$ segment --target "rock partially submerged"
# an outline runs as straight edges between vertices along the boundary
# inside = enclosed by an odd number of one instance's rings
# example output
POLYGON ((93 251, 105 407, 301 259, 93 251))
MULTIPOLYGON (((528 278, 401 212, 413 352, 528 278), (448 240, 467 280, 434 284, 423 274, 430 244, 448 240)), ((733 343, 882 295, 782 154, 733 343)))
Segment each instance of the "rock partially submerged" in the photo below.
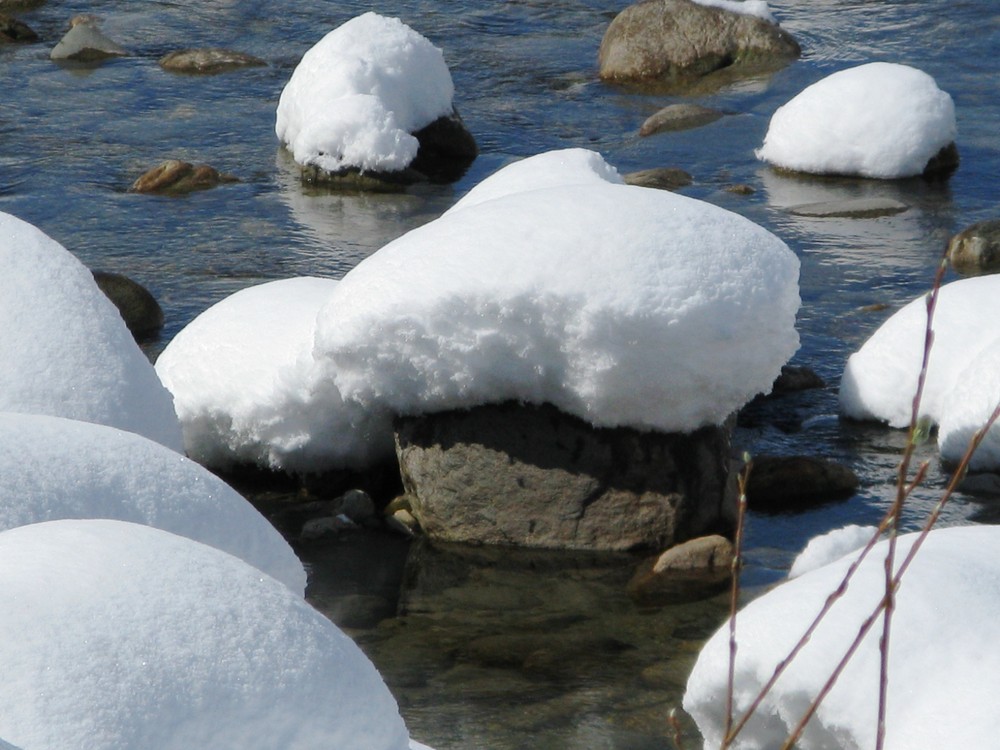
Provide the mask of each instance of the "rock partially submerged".
POLYGON ((706 427, 687 435, 644 432, 626 428, 598 429, 549 405, 533 406, 508 403, 396 420, 396 442, 403 480, 415 518, 431 540, 547 548, 620 551, 647 548, 661 549, 732 523, 735 495, 729 469, 729 430, 725 427, 706 427))
POLYGON ((645 120, 639 130, 639 135, 645 137, 666 131, 679 131, 697 128, 711 123, 723 117, 724 113, 718 110, 691 103, 676 103, 664 107, 645 120))
POLYGON ((648 558, 641 563, 627 586, 628 596, 643 604, 653 604, 686 601, 713 595, 728 584, 732 575, 735 550, 729 539, 720 535, 710 535, 690 540, 669 549, 657 556, 648 558))
MULTIPOLYGON (((28 25, 10 16, 0 13, 0 43, 29 43, 38 41, 39 37, 28 25)), ((0 4, 0 8, 4 7, 0 4)))
POLYGON ((99 288, 115 305, 129 330, 137 341, 144 341, 155 337, 163 327, 164 319, 163 310, 149 290, 137 282, 121 274, 99 271, 93 271, 94 278, 99 288))
POLYGON ((706 76, 723 70, 738 77, 781 68, 801 54, 800 46, 786 31, 760 17, 703 5, 687 0, 648 0, 629 6, 612 21, 601 43, 598 58, 601 79, 612 82, 650 84, 678 91, 706 76))
POLYGON ((68 61, 89 63, 100 62, 110 58, 128 56, 129 51, 106 36, 98 27, 98 19, 89 15, 79 15, 70 20, 70 29, 51 51, 50 58, 56 61, 68 61))
POLYGON ((165 70, 176 73, 197 74, 215 74, 247 67, 260 67, 268 64, 263 59, 238 51, 221 48, 196 48, 177 50, 166 55, 159 60, 159 65, 165 70))
POLYGON ((899 201, 889 198, 872 197, 835 201, 811 203, 794 206, 788 209, 789 213, 797 216, 823 218, 851 218, 860 219, 877 218, 895 215, 907 211, 909 206, 899 201))
POLYGON ((138 177, 130 188, 130 192, 145 193, 182 194, 211 188, 223 183, 239 181, 236 177, 218 172, 215 168, 207 165, 196 165, 178 160, 167 160, 138 177))
POLYGON ((1000 271, 1000 220, 988 220, 971 225, 952 237, 947 248, 948 259, 956 271, 964 275, 973 275, 1000 271))
POLYGON ((773 512, 805 510, 818 503, 850 497, 856 490, 859 484, 858 476, 849 468, 831 460, 809 456, 798 455, 794 456, 762 456, 754 457, 747 488, 747 498, 750 509, 773 512))
POLYGON ((636 171, 622 176, 625 183, 629 185, 673 191, 692 184, 692 176, 682 169, 673 167, 663 167, 636 171))

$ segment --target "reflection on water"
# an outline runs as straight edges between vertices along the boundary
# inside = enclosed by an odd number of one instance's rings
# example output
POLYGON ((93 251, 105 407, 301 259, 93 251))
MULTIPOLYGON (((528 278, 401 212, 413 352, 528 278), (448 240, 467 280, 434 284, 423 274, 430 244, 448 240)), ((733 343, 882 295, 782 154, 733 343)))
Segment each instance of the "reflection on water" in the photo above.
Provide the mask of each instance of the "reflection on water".
MULTIPOLYGON (((597 0, 519 0, 510 2, 401 0, 390 10, 442 48, 456 83, 456 105, 483 152, 458 184, 377 196, 303 190, 274 136, 274 112, 280 92, 301 54, 334 26, 370 8, 370 3, 299 0, 278 5, 260 0, 144 0, 136 2, 49 0, 35 9, 17 13, 45 39, 37 45, 0 45, 0 70, 7 95, 0 110, 0 208, 35 223, 95 268, 124 273, 146 284, 163 304, 167 320, 161 346, 208 305, 247 285, 298 275, 341 275, 383 244, 438 215, 476 182, 511 159, 555 148, 595 148, 623 172, 659 166, 681 166, 695 179, 683 192, 736 211, 780 235, 802 260, 801 349, 794 362, 811 366, 829 383, 825 389, 789 397, 773 406, 771 417, 740 426, 736 441, 750 453, 808 453, 837 459, 857 471, 863 484, 856 497, 794 515, 750 516, 745 584, 755 588, 778 581, 808 537, 843 523, 874 523, 891 500, 901 433, 838 421, 836 388, 845 359, 896 307, 926 290, 948 234, 976 221, 996 217, 996 175, 1000 168, 1000 97, 996 97, 1000 11, 993 0, 770 0, 776 17, 803 43, 804 59, 772 75, 696 98, 729 114, 704 128, 640 138, 636 132, 646 116, 684 97, 642 95, 602 84, 596 77, 596 48, 615 9, 597 0), (946 185, 793 179, 779 175, 753 158, 773 112, 805 87, 838 69, 875 60, 907 63, 927 70, 956 101, 962 166, 946 185), (241 182, 178 198, 131 195, 125 189, 142 172, 167 157, 207 163, 239 177, 241 182), (136 54, 92 68, 57 66, 47 58, 72 14, 96 12, 106 33, 136 54), (229 46, 264 58, 269 66, 207 77, 169 75, 156 65, 162 53, 188 46, 229 46), (789 214, 789 206, 866 196, 893 198, 911 207, 897 216, 860 220, 809 218, 789 214)), ((722 620, 725 605, 718 602, 638 610, 621 590, 627 568, 582 562, 512 566, 467 555, 440 557, 425 551, 409 564, 407 543, 364 535, 302 550, 312 567, 310 599, 355 634, 387 678, 415 735, 442 750, 464 748, 663 748, 666 709, 677 703, 689 667, 704 637, 722 620)), ((931 443, 919 454, 932 462, 928 487, 917 492, 903 523, 914 528, 945 482, 931 443)), ((946 514, 945 523, 998 521, 995 500, 958 497, 946 514)))

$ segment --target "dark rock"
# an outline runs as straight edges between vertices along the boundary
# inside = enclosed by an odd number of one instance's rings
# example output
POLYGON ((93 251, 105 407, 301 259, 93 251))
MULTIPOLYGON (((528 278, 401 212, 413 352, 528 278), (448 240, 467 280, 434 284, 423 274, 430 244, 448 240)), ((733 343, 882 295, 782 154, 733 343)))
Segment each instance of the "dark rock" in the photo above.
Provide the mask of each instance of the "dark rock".
POLYGON ((123 275, 100 271, 93 271, 93 275, 98 286, 117 308, 129 330, 137 341, 145 341, 155 337, 163 327, 164 315, 161 307, 151 293, 142 285, 123 275))
POLYGON ((732 525, 735 497, 729 462, 729 428, 707 427, 689 435, 646 433, 626 428, 598 429, 551 406, 533 406, 508 403, 396 420, 396 441, 403 482, 423 532, 433 540, 532 547, 600 550, 661 549, 712 530, 728 528, 732 525))
POLYGON ((817 388, 823 388, 827 385, 824 380, 809 367, 784 365, 781 370, 772 387, 771 393, 777 395, 817 388))
POLYGON ((461 178, 478 155, 478 146, 457 111, 438 119, 413 134, 420 143, 417 155, 406 169, 394 171, 363 171, 353 167, 332 172, 313 165, 300 167, 303 183, 341 189, 369 192, 400 192, 415 184, 430 182, 448 184, 461 178))
POLYGON ((0 43, 29 43, 38 41, 39 37, 28 25, 10 16, 0 13, 0 43))
POLYGON ((945 180, 953 174, 957 169, 960 163, 960 157, 956 144, 953 142, 942 148, 934 157, 932 157, 928 162, 922 174, 924 178, 932 181, 945 180))
POLYGON ((334 514, 342 514, 358 525, 367 525, 376 519, 376 510, 374 502, 367 492, 357 489, 351 489, 333 502, 334 514))
POLYGON ((957 272, 966 275, 1000 272, 1000 220, 990 220, 973 224, 952 237, 947 248, 948 259, 957 272))
POLYGON ((711 123, 725 116, 723 112, 696 104, 686 103, 677 103, 663 108, 645 120, 639 130, 639 135, 644 137, 666 131, 679 131, 697 128, 711 123))
POLYGON ((17 11, 31 9, 38 7, 44 4, 46 0, 0 0, 0 12, 4 12, 17 11))
POLYGON ((714 595, 731 582, 735 550, 733 544, 725 537, 717 534, 690 540, 667 550, 658 556, 649 558, 641 562, 627 587, 628 595, 638 602, 645 604, 660 604, 687 601, 714 595))
POLYGON ((730 184, 723 187, 724 191, 739 195, 753 195, 756 191, 752 186, 745 184, 739 183, 737 184, 730 184))
POLYGON ((876 218, 895 215, 907 211, 910 207, 901 202, 888 198, 862 198, 839 201, 822 202, 805 204, 794 206, 788 209, 789 213, 799 216, 810 217, 837 218, 854 218, 859 219, 876 218))
POLYGON ((130 192, 148 193, 181 194, 211 188, 223 183, 239 181, 235 177, 220 173, 212 167, 205 165, 196 166, 179 160, 167 160, 146 172, 136 180, 130 188, 130 192))
POLYGON ((752 510, 772 512, 804 510, 817 503, 850 497, 857 489, 859 481, 855 473, 847 467, 830 460, 806 456, 756 456, 753 460, 747 488, 748 507, 752 510))
POLYGON ((100 62, 113 57, 129 56, 129 51, 104 35, 97 26, 97 19, 87 15, 73 17, 70 23, 70 29, 51 51, 50 58, 57 61, 70 61, 88 63, 100 62))
POLYGON ((267 64, 264 60, 242 52, 220 48, 199 48, 177 50, 166 55, 159 60, 159 65, 165 70, 172 72, 190 74, 215 74, 247 67, 259 67, 267 64))
POLYGON ((680 168, 664 167, 637 171, 623 175, 623 179, 626 184, 672 191, 692 184, 692 178, 690 174, 680 168))
POLYGON ((604 36, 599 51, 600 78, 607 81, 630 83, 658 83, 677 90, 709 74, 723 70, 738 76, 779 69, 802 54, 798 43, 782 29, 757 17, 705 6, 686 0, 648 0, 629 6, 614 18, 604 36))

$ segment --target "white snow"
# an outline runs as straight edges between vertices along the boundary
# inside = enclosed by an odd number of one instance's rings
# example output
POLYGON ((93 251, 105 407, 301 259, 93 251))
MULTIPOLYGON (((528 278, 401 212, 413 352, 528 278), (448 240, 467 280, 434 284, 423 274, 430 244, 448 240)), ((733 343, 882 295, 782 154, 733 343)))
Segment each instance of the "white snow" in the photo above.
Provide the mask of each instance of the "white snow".
POLYGON ((316 316, 339 283, 333 279, 303 277, 272 282, 241 290, 202 313, 170 342, 157 361, 156 370, 173 395, 183 427, 186 450, 193 459, 210 466, 227 467, 235 463, 247 463, 293 472, 305 472, 367 464, 392 453, 392 437, 389 416, 353 403, 345 403, 331 380, 322 378, 312 354, 316 316))
POLYGON ((799 343, 794 324, 798 304, 798 259, 777 237, 745 219, 711 205, 665 192, 627 186, 597 154, 574 150, 530 158, 501 170, 440 218, 393 241, 355 267, 339 282, 308 280, 279 282, 240 292, 203 314, 170 344, 156 368, 175 396, 191 454, 210 463, 238 458, 297 472, 358 465, 392 452, 391 417, 505 401, 549 402, 596 425, 684 432, 721 421, 757 393, 766 390, 799 343))
POLYGON ((957 131, 953 101, 949 95, 938 88, 933 78, 920 70, 900 64, 875 62, 837 72, 808 87, 774 113, 762 147, 756 152, 759 158, 781 168, 810 173, 852 175, 888 179, 908 177, 922 173, 929 160, 955 139, 957 131))
POLYGON ((746 15, 755 16, 775 25, 776 21, 770 10, 767 0, 692 0, 696 3, 703 6, 719 8, 731 12, 746 15))
MULTIPOLYGON (((903 578, 897 597, 890 642, 886 750, 934 750, 945 747, 987 748, 995 746, 1000 724, 993 697, 1000 688, 1000 653, 995 644, 996 621, 1000 615, 1000 528, 993 525, 942 529, 932 532, 903 578)), ((809 704, 884 593, 885 541, 866 558, 846 593, 793 662, 732 748, 777 748, 809 704)), ((746 606, 738 615, 735 705, 739 717, 840 582, 852 558, 848 557, 786 582, 746 606)), ((797 748, 858 750, 874 747, 878 698, 880 625, 875 625, 810 724, 797 748)), ((718 748, 723 730, 729 650, 728 622, 705 644, 688 682, 683 706, 695 719, 705 739, 704 750, 718 748)), ((899 538, 898 560, 908 550, 916 535, 899 538)))
POLYGON ((0 737, 31 750, 151 748, 171 750, 198 748, 239 748, 243 750, 362 748, 369 750, 406 750, 411 743, 395 702, 373 665, 349 638, 285 586, 238 559, 213 548, 151 527, 109 520, 73 520, 23 526, 0 533, 0 586, 5 604, 0 610, 0 657, 4 678, 0 683, 0 737))
POLYGON ((94 518, 115 519, 148 525, 190 538, 231 553, 281 581, 301 596, 305 590, 306 575, 302 565, 280 534, 243 497, 201 466, 157 443, 134 434, 109 427, 55 417, 0 413, 0 530, 49 520, 94 518))
POLYGON ((416 155, 419 143, 411 134, 452 111, 454 86, 441 50, 399 20, 368 12, 347 22, 332 31, 305 53, 279 98, 276 120, 276 133, 281 142, 289 147, 298 163, 335 171, 353 167, 362 170, 397 171, 406 168, 416 155))
MULTIPOLYGON (((934 337, 920 412, 921 416, 940 426, 939 439, 944 457, 956 461, 964 452, 973 432, 983 425, 1000 398, 1000 379, 995 373, 1000 350, 1000 337, 983 321, 993 321, 1000 313, 1000 277, 988 275, 963 279, 943 285, 940 290, 933 321, 934 337)), ((883 421, 894 427, 908 426, 923 352, 926 318, 926 296, 912 301, 889 318, 847 362, 840 385, 840 405, 842 413, 849 417, 883 421)), ((1000 468, 1000 435, 992 431, 973 462, 973 468, 1000 468)))
POLYGON ((54 415, 108 425, 135 432, 177 450, 182 449, 181 431, 170 396, 125 326, 117 309, 98 288, 90 271, 60 245, 32 225, 0 211, 0 358, 0 411, 54 415))
POLYGON ((863 548, 871 539, 878 528, 873 526, 860 526, 851 524, 812 538, 803 550, 795 559, 787 577, 794 578, 830 563, 863 548))

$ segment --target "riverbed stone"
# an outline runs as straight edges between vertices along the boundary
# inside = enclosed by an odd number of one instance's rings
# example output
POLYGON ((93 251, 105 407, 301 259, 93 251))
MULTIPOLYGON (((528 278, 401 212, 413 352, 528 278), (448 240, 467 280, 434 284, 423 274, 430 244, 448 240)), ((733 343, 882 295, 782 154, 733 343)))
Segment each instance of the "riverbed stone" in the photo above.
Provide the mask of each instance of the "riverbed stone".
POLYGON ((112 302, 118 310, 127 327, 137 341, 142 342, 156 337, 164 325, 164 313, 156 299, 147 288, 125 275, 101 271, 92 271, 95 281, 100 289, 112 302))
POLYGON ((0 13, 0 43, 29 43, 38 41, 39 37, 28 25, 11 16, 0 13))
POLYGON ((731 579, 735 550, 731 541, 722 535, 709 535, 690 540, 670 548, 659 555, 648 558, 640 563, 626 589, 630 597, 642 603, 659 603, 689 601, 718 593, 731 579))
POLYGON ((415 158, 407 168, 393 171, 361 170, 353 167, 332 172, 313 165, 301 166, 301 177, 304 184, 367 192, 401 192, 414 185, 424 183, 448 184, 461 178, 478 155, 478 145, 457 111, 453 110, 449 115, 443 116, 412 134, 419 141, 419 149, 415 158))
POLYGON ((950 239, 947 250, 948 259, 957 272, 966 275, 993 273, 1000 271, 1000 220, 989 220, 973 224, 955 235, 950 239))
POLYGON ((89 15, 79 15, 70 20, 70 29, 51 51, 50 58, 56 61, 68 61, 89 63, 100 62, 110 58, 128 56, 129 51, 116 42, 107 37, 99 28, 97 19, 89 15))
POLYGON ((637 186, 672 191, 690 185, 693 180, 692 176, 682 169, 674 167, 660 167, 636 171, 621 175, 626 184, 637 186))
POLYGON ((735 504, 734 482, 730 470, 730 428, 706 427, 690 434, 666 434, 622 428, 596 428, 549 405, 536 406, 510 403, 397 419, 396 442, 403 483, 423 533, 436 541, 546 548, 617 551, 666 547, 713 530, 731 526, 735 504))
POLYGON ((779 374, 773 383, 770 395, 780 395, 807 390, 825 388, 827 383, 811 368, 806 366, 783 365, 779 374))
POLYGON ((182 194, 211 188, 223 183, 238 181, 236 177, 218 172, 215 168, 207 165, 194 165, 188 162, 170 159, 165 161, 141 175, 131 186, 130 191, 140 193, 182 194))
POLYGON ((877 218, 895 215, 907 211, 910 207, 906 204, 891 198, 870 197, 835 201, 820 202, 797 205, 789 208, 788 212, 793 215, 806 217, 829 218, 845 218, 864 219, 877 218))
POLYGON ((829 459, 804 455, 782 456, 762 456, 753 457, 747 488, 747 500, 749 509, 770 512, 804 510, 831 500, 848 498, 854 494, 859 485, 859 478, 850 468, 829 459))
POLYGON ((711 123, 724 116, 724 112, 697 104, 684 102, 668 105, 647 118, 640 127, 639 136, 646 137, 662 132, 694 129, 711 123))
POLYGON ((608 81, 626 83, 656 83, 680 89, 705 76, 723 70, 736 75, 752 75, 763 70, 777 70, 802 54, 798 43, 781 28, 758 17, 703 5, 687 0, 647 0, 629 6, 613 19, 601 42, 598 58, 601 79, 608 81))
POLYGON ((922 173, 922 177, 928 180, 935 181, 940 181, 947 180, 957 169, 960 163, 960 156, 956 144, 953 142, 943 147, 935 156, 929 160, 922 173))
POLYGON ((176 73, 195 74, 215 74, 247 67, 259 67, 267 65, 266 61, 252 55, 234 50, 222 48, 189 48, 174 51, 166 55, 159 60, 159 65, 165 70, 176 73))

